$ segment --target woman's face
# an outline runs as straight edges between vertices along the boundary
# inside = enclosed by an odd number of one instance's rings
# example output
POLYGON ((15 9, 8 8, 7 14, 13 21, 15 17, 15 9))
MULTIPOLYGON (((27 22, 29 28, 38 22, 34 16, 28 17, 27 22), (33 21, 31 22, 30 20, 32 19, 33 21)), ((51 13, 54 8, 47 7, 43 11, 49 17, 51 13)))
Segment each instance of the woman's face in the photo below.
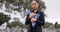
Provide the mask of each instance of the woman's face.
POLYGON ((38 5, 39 6, 37 2, 36 1, 32 1, 32 8, 34 9, 38 9, 38 5))

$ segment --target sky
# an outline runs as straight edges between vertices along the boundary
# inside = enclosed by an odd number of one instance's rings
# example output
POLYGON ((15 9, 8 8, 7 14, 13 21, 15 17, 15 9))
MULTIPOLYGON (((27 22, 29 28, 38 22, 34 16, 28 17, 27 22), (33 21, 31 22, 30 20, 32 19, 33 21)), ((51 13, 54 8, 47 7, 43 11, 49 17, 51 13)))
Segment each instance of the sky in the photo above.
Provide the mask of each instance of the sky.
POLYGON ((46 13, 47 14, 46 21, 49 22, 53 23, 53 25, 56 21, 57 22, 60 24, 60 0, 42 0, 45 2, 46 8, 45 14, 46 13))

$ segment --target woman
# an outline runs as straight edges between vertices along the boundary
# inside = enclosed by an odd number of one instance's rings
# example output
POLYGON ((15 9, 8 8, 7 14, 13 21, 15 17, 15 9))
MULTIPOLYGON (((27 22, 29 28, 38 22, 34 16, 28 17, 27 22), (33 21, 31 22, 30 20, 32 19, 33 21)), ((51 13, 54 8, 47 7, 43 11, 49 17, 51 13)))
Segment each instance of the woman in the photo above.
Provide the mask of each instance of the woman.
POLYGON ((39 10, 39 2, 37 0, 34 0, 32 1, 32 11, 31 11, 27 13, 27 17, 26 17, 26 20, 25 23, 26 25, 28 25, 28 31, 27 32, 42 32, 42 28, 40 27, 45 24, 45 19, 44 19, 44 12, 43 12, 39 10), (37 15, 38 14, 38 15, 37 15), (38 16, 39 15, 39 16, 38 16))

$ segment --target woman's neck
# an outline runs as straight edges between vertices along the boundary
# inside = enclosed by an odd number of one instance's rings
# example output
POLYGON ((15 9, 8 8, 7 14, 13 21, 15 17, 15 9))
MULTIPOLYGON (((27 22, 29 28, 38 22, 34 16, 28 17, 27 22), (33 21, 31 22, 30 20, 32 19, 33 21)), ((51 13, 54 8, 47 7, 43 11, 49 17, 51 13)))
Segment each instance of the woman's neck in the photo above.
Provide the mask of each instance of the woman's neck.
POLYGON ((34 10, 34 12, 37 12, 39 10, 34 10))

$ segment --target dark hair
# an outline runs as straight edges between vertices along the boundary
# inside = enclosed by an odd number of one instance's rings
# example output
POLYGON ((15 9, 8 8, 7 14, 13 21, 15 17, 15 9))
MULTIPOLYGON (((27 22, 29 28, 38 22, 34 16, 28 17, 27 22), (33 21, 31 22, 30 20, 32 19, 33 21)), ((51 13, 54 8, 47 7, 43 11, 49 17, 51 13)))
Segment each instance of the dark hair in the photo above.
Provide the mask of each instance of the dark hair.
POLYGON ((33 0, 36 1, 39 5, 39 0, 33 0))

